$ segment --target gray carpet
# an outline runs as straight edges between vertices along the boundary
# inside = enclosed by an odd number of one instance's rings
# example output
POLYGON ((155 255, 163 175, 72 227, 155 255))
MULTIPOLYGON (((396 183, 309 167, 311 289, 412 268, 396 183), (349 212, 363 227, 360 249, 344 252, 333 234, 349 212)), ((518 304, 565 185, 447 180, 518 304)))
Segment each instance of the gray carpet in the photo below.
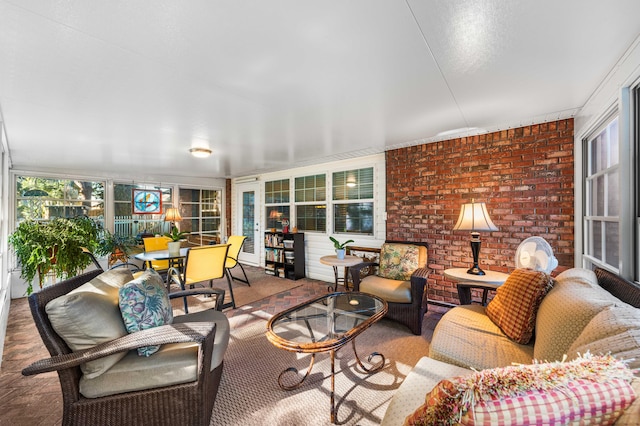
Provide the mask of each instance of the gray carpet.
MULTIPOLYGON (((242 327, 232 328, 230 345, 225 356, 223 376, 213 412, 211 425, 319 425, 330 424, 330 358, 328 353, 317 354, 313 370, 302 387, 291 391, 281 390, 277 383, 278 375, 285 369, 293 366, 302 372, 306 371, 311 355, 293 353, 275 347, 266 338, 266 321, 260 320, 242 327)), ((383 369, 370 375, 361 371, 354 357, 352 346, 348 344, 338 351, 336 356, 335 397, 337 412, 336 425, 377 425, 381 421, 390 398, 417 360, 428 353, 429 330, 422 336, 415 336, 405 327, 384 318, 356 338, 356 349, 365 366, 367 355, 375 351, 381 352, 387 358, 383 369)))

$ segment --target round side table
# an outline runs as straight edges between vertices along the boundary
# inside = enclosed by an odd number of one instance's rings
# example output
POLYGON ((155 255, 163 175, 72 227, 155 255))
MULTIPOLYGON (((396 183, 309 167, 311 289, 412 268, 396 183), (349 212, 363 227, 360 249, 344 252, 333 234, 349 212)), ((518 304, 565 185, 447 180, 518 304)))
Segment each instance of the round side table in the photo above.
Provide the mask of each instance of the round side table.
POLYGON ((325 265, 332 266, 334 273, 335 283, 334 287, 329 286, 328 291, 336 292, 339 282, 343 282, 345 286, 345 290, 348 290, 347 286, 348 280, 348 267, 356 265, 363 261, 363 259, 357 256, 351 255, 345 255, 343 259, 338 259, 336 255, 328 255, 320 258, 320 262, 325 265), (338 272, 339 267, 344 267, 344 277, 340 278, 338 272))
POLYGON ((508 274, 495 271, 485 271, 485 275, 475 275, 467 273, 467 268, 451 268, 444 271, 445 277, 457 283, 457 289, 460 302, 461 305, 471 304, 472 300, 471 293, 472 289, 483 289, 482 300, 482 306, 487 304, 488 291, 495 290, 507 280, 508 274))

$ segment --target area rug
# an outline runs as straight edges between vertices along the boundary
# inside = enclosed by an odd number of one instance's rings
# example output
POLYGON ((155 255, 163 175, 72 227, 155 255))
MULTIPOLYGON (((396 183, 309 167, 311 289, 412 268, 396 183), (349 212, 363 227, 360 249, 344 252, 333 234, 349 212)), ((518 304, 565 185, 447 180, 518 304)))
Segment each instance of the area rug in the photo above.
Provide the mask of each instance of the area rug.
MULTIPOLYGON (((279 374, 288 367, 295 367, 304 374, 312 355, 292 353, 275 347, 266 338, 266 320, 257 320, 247 325, 234 329, 232 324, 230 343, 224 359, 224 369, 219 391, 214 407, 211 425, 293 425, 297 426, 330 424, 330 353, 318 353, 311 374, 300 388, 290 391, 281 390, 277 382, 279 374)), ((411 368, 420 358, 428 353, 428 340, 423 336, 415 336, 405 327, 384 318, 356 338, 356 349, 365 366, 367 355, 376 350, 386 356, 384 369, 370 375, 363 372, 356 362, 351 344, 346 345, 336 353, 335 398, 337 414, 336 425, 379 425, 390 399, 411 368)), ((253 317, 261 315, 254 311, 253 317)))
MULTIPOLYGON (((248 305, 260 300, 282 292, 287 291, 302 285, 303 280, 291 280, 272 276, 265 273, 263 268, 247 266, 244 267, 251 285, 235 280, 232 281, 232 287, 236 305, 237 308, 243 306, 248 305)), ((227 278, 223 278, 213 281, 213 287, 225 290, 225 303, 231 301, 227 278)), ((207 304, 207 299, 199 296, 195 302, 189 301, 190 310, 192 303, 199 304, 207 304)), ((234 276, 242 277, 242 272, 238 266, 232 270, 234 276)), ((179 305, 173 305, 179 309, 179 305)))

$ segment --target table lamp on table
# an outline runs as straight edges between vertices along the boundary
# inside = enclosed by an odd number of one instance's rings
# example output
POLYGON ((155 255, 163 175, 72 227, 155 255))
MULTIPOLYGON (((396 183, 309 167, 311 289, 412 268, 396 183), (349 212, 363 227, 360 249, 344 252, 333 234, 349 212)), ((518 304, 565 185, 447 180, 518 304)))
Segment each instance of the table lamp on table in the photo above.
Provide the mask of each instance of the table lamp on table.
POLYGON ((492 221, 489 216, 485 203, 475 203, 473 199, 470 203, 466 203, 462 205, 458 221, 452 230, 464 230, 471 231, 471 239, 470 243, 473 256, 473 265, 466 273, 476 275, 486 275, 478 265, 478 260, 481 244, 479 231, 497 231, 498 229, 492 221))

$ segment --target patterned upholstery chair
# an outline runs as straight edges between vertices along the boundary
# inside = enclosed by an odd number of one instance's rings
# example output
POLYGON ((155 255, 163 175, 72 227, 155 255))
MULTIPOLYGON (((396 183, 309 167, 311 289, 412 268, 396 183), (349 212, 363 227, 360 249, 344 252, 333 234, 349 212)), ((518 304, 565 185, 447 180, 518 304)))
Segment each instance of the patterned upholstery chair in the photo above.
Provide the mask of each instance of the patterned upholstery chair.
POLYGON ((379 262, 364 262, 350 268, 350 272, 354 287, 354 291, 359 291, 376 295, 387 301, 389 308, 386 316, 407 326, 416 335, 421 334, 423 318, 427 308, 426 286, 429 271, 426 266, 428 258, 426 243, 388 243, 382 244, 379 262), (361 270, 377 265, 378 273, 362 277, 361 270))

